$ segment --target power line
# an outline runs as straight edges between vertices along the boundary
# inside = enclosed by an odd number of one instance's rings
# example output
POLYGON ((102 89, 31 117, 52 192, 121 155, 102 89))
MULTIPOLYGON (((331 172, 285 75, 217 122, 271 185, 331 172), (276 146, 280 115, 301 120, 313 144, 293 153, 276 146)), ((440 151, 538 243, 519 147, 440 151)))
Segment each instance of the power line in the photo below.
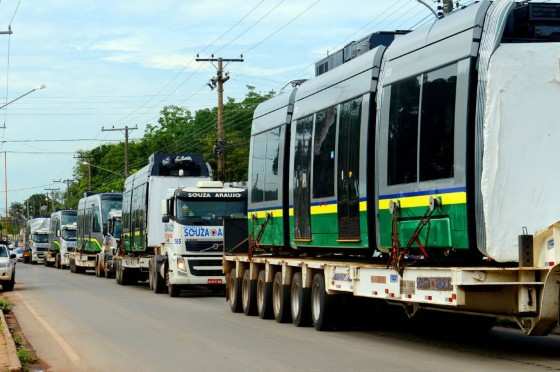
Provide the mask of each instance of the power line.
POLYGON ((228 42, 215 51, 216 54, 228 46, 231 45, 242 37, 255 27, 273 12, 281 6, 286 0, 281 0, 266 12, 251 25, 243 31, 228 42))
POLYGON ((255 49, 268 40, 283 30, 318 4, 321 0, 316 0, 316 1, 312 3, 302 11, 296 15, 291 19, 287 22, 269 34, 261 40, 249 48, 243 51, 243 55, 255 49))
POLYGON ((13 14, 9 23, 9 27, 10 26, 12 25, 18 11, 21 4, 21 0, 19 0, 17 4, 13 14))
POLYGON ((118 140, 112 140, 108 139, 102 140, 91 138, 80 138, 76 139, 27 139, 5 140, 0 140, 0 143, 24 143, 45 142, 100 142, 121 142, 118 140))
MULTIPOLYGON (((118 121, 124 121, 130 118, 135 116, 136 113, 153 101, 154 98, 161 95, 162 92, 172 83, 177 80, 182 73, 186 70, 194 60, 196 59, 192 58, 188 60, 186 65, 179 71, 168 81, 160 88, 154 96, 146 101, 137 108, 120 120, 118 121)), ((170 93, 165 95, 162 99, 158 101, 158 105, 164 100, 175 93, 178 89, 193 77, 197 71, 193 70, 190 74, 177 85, 170 93)), ((231 31, 240 24, 250 15, 262 4, 264 0, 258 3, 254 6, 245 14, 241 18, 235 25, 227 29, 227 33, 231 31)), ((209 44, 204 48, 200 52, 204 53, 213 46, 213 44, 222 38, 222 32, 214 41, 209 44)))

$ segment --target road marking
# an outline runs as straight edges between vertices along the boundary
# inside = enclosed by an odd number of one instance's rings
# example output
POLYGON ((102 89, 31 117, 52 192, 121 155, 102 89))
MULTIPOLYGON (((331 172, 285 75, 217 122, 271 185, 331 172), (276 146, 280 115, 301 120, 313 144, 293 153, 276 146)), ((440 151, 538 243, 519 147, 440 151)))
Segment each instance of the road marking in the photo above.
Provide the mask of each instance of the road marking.
POLYGON ((80 358, 71 346, 49 325, 36 311, 33 307, 26 302, 20 294, 16 293, 17 296, 21 302, 29 311, 35 318, 47 331, 52 337, 59 345, 62 349, 66 355, 74 364, 78 364, 80 358))

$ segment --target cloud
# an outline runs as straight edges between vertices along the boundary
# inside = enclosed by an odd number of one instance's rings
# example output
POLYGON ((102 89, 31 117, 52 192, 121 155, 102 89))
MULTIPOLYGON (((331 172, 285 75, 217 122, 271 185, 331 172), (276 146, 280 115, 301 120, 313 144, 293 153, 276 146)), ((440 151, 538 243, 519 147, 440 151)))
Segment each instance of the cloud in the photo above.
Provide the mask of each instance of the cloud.
POLYGON ((142 45, 144 45, 145 41, 138 38, 132 37, 123 37, 125 38, 120 38, 99 42, 95 44, 90 48, 93 50, 107 51, 128 52, 136 52, 141 50, 142 45))

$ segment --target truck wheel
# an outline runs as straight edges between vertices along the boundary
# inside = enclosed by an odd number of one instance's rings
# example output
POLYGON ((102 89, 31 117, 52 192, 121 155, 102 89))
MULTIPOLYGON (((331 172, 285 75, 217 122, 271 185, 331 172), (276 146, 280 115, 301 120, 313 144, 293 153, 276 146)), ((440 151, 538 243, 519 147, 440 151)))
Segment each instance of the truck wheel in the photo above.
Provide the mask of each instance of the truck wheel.
POLYGON ((150 269, 149 273, 150 277, 150 286, 154 293, 164 293, 165 291, 165 282, 161 276, 158 269, 157 268, 157 259, 154 257, 150 262, 150 269))
POLYGON ((257 285, 256 280, 250 280, 250 270, 245 270, 242 281, 242 308, 245 315, 252 316, 257 314, 256 303, 256 287, 257 285))
POLYGON ((58 254, 56 254, 55 259, 55 266, 57 269, 61 269, 60 260, 60 255, 58 254))
POLYGON ((257 309, 259 317, 263 319, 272 319, 273 316, 272 311, 272 283, 266 283, 266 273, 264 269, 259 271, 257 281, 256 295, 257 299, 257 309))
POLYGON ((336 310, 335 296, 327 294, 325 284, 323 273, 316 273, 313 278, 311 293, 311 316, 313 324, 316 330, 323 331, 330 330, 333 328, 334 318, 336 310))
POLYGON ((241 302, 241 281, 237 277, 236 273, 236 269, 232 269, 226 276, 226 299, 230 307, 231 311, 235 313, 239 313, 243 310, 241 302))
POLYGON ((71 274, 72 273, 76 273, 76 268, 74 259, 70 259, 69 264, 71 274))
POLYGON ((96 277, 100 277, 101 275, 99 263, 99 261, 98 257, 96 257, 95 268, 95 275, 96 277))
POLYGON ((180 294, 181 290, 179 286, 178 285, 170 284, 166 287, 168 287, 168 293, 170 297, 178 297, 180 294))
POLYGON ((291 315, 293 324, 299 327, 310 325, 310 288, 304 288, 303 286, 302 273, 296 272, 293 276, 290 291, 291 315))
POLYGON ((291 317, 290 308, 290 287, 282 284, 282 273, 283 272, 279 271, 275 273, 272 285, 272 301, 274 317, 276 321, 280 323, 284 323, 289 322, 291 317))

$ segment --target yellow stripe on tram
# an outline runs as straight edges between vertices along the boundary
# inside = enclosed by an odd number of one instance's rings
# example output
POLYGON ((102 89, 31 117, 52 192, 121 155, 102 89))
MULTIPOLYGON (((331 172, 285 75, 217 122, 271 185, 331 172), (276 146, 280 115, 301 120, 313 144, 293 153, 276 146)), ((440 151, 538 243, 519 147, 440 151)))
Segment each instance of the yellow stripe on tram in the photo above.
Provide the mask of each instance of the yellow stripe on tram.
POLYGON ((443 205, 460 204, 466 204, 467 200, 467 196, 466 192, 453 192, 451 193, 447 193, 427 195, 415 196, 404 197, 398 198, 392 198, 379 200, 379 209, 390 209, 390 203, 393 202, 400 201, 400 208, 410 208, 428 206, 430 205, 430 197, 441 197, 443 205))

